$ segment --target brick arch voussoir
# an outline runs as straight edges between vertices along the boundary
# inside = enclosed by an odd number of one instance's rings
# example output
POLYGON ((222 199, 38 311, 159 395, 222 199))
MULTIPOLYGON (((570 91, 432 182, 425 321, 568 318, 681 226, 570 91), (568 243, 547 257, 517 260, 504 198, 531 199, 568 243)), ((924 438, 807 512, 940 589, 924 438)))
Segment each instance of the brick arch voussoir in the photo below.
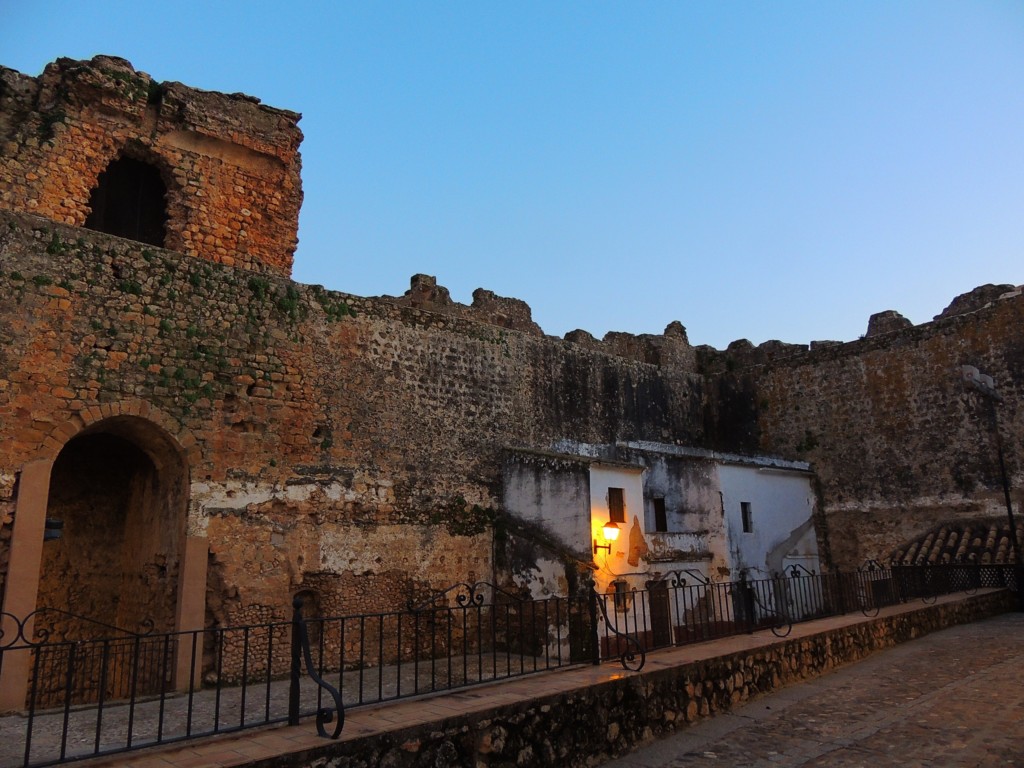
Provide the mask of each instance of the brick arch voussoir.
POLYGON ((66 421, 54 427, 43 441, 33 460, 44 459, 54 461, 67 442, 92 425, 110 418, 121 416, 136 417, 150 422, 164 431, 174 442, 187 466, 194 467, 201 461, 202 453, 198 441, 190 430, 171 416, 144 400, 135 398, 127 400, 91 406, 82 409, 72 416, 66 421))

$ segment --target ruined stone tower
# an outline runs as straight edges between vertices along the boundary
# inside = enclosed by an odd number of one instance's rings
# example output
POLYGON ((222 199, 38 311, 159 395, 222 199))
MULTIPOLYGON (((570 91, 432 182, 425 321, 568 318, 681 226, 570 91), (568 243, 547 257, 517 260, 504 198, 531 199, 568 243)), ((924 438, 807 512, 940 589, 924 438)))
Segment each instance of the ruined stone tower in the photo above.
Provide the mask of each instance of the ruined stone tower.
POLYGON ((174 82, 158 83, 123 59, 99 55, 87 63, 59 58, 37 78, 0 67, 0 206, 11 211, 38 214, 60 222, 120 236, 224 264, 290 276, 301 200, 298 113, 263 106, 253 97, 205 92, 174 82))

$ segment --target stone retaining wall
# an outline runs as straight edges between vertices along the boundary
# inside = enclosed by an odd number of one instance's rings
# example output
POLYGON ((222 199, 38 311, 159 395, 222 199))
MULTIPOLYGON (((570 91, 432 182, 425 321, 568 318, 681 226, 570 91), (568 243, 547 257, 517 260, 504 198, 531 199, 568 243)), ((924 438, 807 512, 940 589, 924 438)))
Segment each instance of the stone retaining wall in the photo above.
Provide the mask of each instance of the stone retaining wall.
POLYGON ((746 651, 670 668, 627 674, 603 684, 439 722, 331 744, 319 748, 252 763, 248 768, 285 768, 292 765, 319 768, 414 768, 425 767, 588 766, 627 752, 642 743, 665 736, 688 723, 724 711, 755 696, 821 674, 833 668, 940 629, 985 618, 1012 609, 1015 596, 1006 590, 862 622, 808 636, 782 640, 754 651, 746 651))

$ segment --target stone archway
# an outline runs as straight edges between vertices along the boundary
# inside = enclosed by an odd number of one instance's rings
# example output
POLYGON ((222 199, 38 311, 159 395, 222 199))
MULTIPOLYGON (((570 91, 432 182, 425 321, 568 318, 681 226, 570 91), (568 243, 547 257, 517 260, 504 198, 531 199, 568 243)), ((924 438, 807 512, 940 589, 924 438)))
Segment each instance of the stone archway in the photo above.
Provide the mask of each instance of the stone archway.
POLYGON ((89 620, 51 623, 51 638, 81 639, 102 632, 104 624, 132 631, 148 625, 158 632, 174 631, 178 580, 187 507, 188 473, 180 452, 161 429, 147 420, 128 416, 120 416, 94 423, 66 443, 54 461, 50 477, 46 518, 63 523, 61 539, 43 545, 37 605, 70 611, 89 620))
MULTIPOLYGON (((208 544, 204 536, 188 535, 189 469, 199 457, 195 439, 173 420, 141 400, 90 408, 57 428, 44 442, 39 456, 21 467, 4 602, 4 632, 10 631, 10 617, 24 618, 44 604, 128 629, 136 629, 143 619, 153 619, 155 631, 186 631, 203 629, 208 544), (67 527, 61 542, 43 542, 46 517, 65 520, 67 527)), ((24 701, 29 677, 30 653, 7 651, 0 671, 0 711, 18 710, 24 701)), ((177 689, 187 688, 199 679, 187 642, 178 642, 173 682, 177 689)), ((66 624, 55 628, 62 634, 82 630, 66 624)), ((26 638, 33 637, 34 621, 25 624, 26 638)))

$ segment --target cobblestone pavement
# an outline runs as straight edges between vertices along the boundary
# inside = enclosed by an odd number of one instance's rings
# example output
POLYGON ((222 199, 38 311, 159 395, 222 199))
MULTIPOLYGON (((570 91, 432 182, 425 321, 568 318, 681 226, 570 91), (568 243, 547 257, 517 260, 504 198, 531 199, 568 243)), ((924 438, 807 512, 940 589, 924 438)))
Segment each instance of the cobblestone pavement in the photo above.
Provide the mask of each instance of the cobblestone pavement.
POLYGON ((810 766, 887 768, 891 766, 1024 766, 1024 613, 1015 613, 941 631, 877 654, 835 672, 756 699, 739 708, 689 727, 626 756, 604 764, 603 768, 751 767, 810 766))

